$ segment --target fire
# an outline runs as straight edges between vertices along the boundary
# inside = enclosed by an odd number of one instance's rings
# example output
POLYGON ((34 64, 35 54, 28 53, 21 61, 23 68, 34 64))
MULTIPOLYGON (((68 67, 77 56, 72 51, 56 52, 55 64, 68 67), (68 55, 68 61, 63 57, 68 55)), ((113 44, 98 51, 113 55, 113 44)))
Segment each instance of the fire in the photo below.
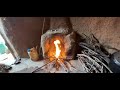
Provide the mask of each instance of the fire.
POLYGON ((64 38, 63 36, 54 36, 54 37, 47 39, 45 43, 45 54, 49 59, 51 61, 57 59, 65 59, 66 57, 65 45, 64 38))
POLYGON ((58 58, 59 58, 61 51, 58 45, 59 43, 60 45, 60 41, 58 40, 54 41, 54 43, 56 48, 56 52, 55 57, 58 58))

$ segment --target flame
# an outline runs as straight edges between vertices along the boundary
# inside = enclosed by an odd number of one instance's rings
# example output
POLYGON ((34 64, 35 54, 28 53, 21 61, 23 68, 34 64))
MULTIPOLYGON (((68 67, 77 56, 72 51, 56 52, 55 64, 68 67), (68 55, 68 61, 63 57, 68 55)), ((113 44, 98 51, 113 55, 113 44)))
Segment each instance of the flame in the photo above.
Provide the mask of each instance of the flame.
POLYGON ((48 57, 50 61, 54 60, 55 58, 60 59, 66 59, 66 55, 65 46, 64 37, 62 36, 54 36, 54 37, 47 39, 45 43, 44 50, 44 55, 48 57))
POLYGON ((54 41, 54 43, 56 48, 56 52, 55 57, 58 58, 59 58, 61 51, 58 45, 59 43, 60 45, 60 41, 58 40, 54 41))

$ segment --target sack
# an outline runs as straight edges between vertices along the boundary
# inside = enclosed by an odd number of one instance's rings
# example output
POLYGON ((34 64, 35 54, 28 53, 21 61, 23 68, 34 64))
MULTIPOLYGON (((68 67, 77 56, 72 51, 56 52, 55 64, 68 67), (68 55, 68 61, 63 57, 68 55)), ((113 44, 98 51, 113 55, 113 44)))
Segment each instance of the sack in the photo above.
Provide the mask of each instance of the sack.
POLYGON ((30 49, 28 49, 28 54, 31 60, 36 61, 40 60, 39 59, 39 55, 37 49, 37 45, 36 48, 34 47, 30 49))

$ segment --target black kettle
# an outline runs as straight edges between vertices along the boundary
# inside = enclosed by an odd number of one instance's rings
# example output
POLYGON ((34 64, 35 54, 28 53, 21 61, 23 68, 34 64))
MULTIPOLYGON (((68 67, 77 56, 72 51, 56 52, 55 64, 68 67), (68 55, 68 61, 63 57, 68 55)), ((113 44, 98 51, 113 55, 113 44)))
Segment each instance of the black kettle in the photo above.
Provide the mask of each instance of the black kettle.
POLYGON ((112 73, 120 73, 120 51, 113 53, 110 58, 109 68, 114 72, 112 73))

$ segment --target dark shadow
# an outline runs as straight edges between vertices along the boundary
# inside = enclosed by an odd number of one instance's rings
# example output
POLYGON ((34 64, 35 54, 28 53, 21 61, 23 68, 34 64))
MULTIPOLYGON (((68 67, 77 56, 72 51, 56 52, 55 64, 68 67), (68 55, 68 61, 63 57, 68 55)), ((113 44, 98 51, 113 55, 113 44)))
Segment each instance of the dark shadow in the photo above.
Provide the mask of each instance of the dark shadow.
MULTIPOLYGON (((50 29, 50 17, 44 17, 43 19, 45 19, 45 22, 43 24, 44 24, 42 28, 43 29, 43 32, 41 31, 41 36, 43 34, 46 32, 50 29)), ((40 60, 42 60, 45 59, 43 58, 42 48, 41 48, 41 40, 40 40, 39 55, 40 55, 40 60)), ((44 20, 43 20, 44 21, 44 20)), ((41 38, 40 39, 41 39, 41 38)))
POLYGON ((71 33, 73 30, 72 24, 70 18, 71 17, 66 17, 65 20, 67 25, 69 29, 69 33, 71 33))
POLYGON ((45 20, 43 32, 44 33, 48 30, 50 29, 50 17, 45 17, 45 20))
MULTIPOLYGON (((76 35, 76 41, 75 39, 76 43, 75 42, 76 46, 76 49, 75 56, 77 56, 77 54, 80 54, 82 49, 80 48, 79 43, 83 41, 84 41, 83 37, 76 32, 75 31, 76 35)), ((78 57, 75 57, 75 61, 77 58, 78 57)))

